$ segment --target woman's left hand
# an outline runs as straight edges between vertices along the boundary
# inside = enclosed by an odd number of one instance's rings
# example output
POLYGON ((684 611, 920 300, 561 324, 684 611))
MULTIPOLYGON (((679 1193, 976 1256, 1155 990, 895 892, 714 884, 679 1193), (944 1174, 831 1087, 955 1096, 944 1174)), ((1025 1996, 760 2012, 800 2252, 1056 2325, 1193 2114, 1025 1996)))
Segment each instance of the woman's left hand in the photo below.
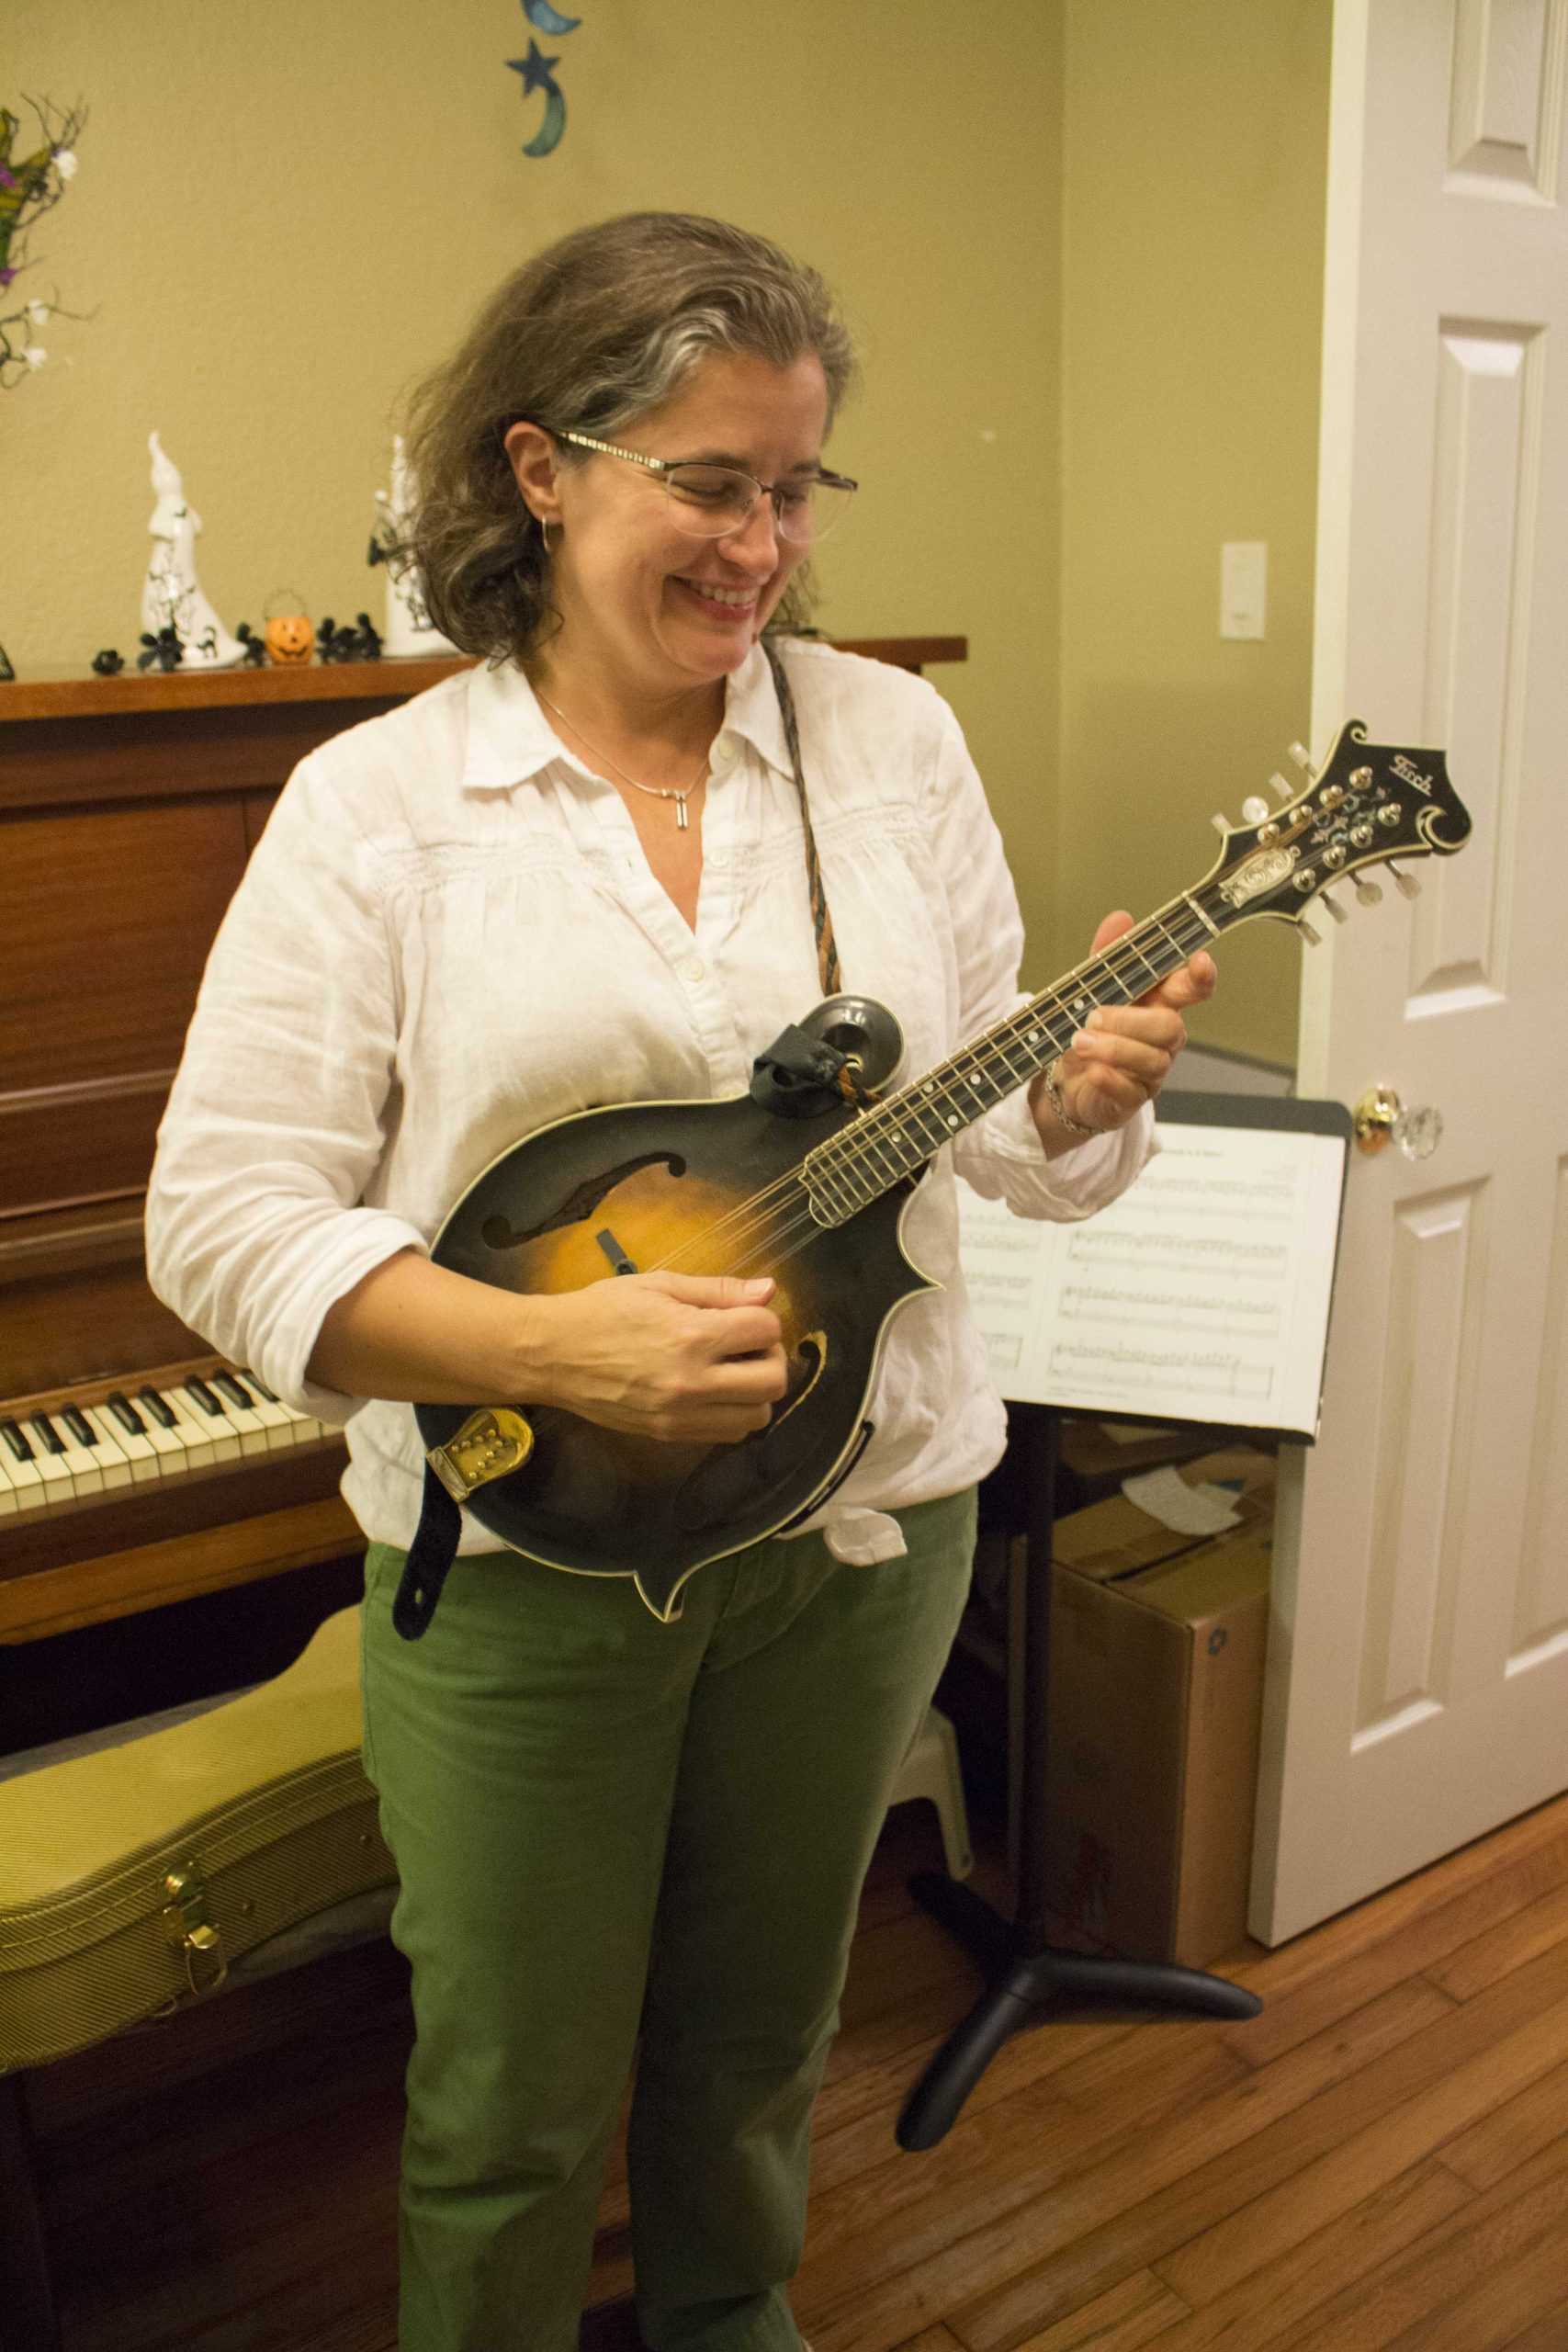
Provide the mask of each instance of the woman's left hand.
MULTIPOLYGON (((1213 995, 1217 977, 1213 958, 1201 950, 1145 996, 1129 1005, 1097 1007, 1053 1070, 1067 1114, 1079 1125, 1102 1133, 1120 1128, 1158 1094, 1188 1037, 1182 1012, 1213 995)), ((1043 1144, 1053 1155, 1085 1139, 1060 1125, 1041 1078, 1030 1089, 1030 1105, 1043 1144)), ((1134 917, 1124 910, 1107 915, 1096 931, 1092 952, 1097 955, 1134 927, 1134 917)))

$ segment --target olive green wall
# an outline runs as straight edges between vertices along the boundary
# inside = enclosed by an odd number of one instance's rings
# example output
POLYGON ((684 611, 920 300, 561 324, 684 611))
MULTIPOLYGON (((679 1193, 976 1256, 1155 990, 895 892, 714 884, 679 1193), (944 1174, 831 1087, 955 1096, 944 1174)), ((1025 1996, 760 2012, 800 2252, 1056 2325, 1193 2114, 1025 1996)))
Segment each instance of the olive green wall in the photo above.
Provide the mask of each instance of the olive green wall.
MULTIPOLYGON (((1217 845, 1209 817, 1238 810, 1308 729, 1320 331, 1331 0, 1066 0, 1062 345, 1064 353, 1059 932, 1085 939, 1109 907, 1151 911, 1207 871, 1217 845), (1267 638, 1223 642, 1218 634, 1221 543, 1261 539, 1269 544, 1267 638)), ((1192 1024, 1195 1036, 1294 1066, 1300 941, 1281 924, 1259 922, 1230 936, 1220 952, 1221 991, 1192 1024)))
POLYGON ((530 32, 516 0, 281 0, 269 11, 116 0, 12 0, 3 56, 6 87, 88 102, 77 181, 33 241, 49 264, 17 283, 97 315, 48 327, 49 367, 0 400, 0 482, 10 560, 0 584, 0 634, 19 671, 84 666, 105 642, 135 652, 150 511, 146 435, 156 426, 206 526, 197 548, 203 587, 230 628, 291 586, 315 617, 382 612, 382 575, 364 568, 374 491, 387 482, 392 413, 401 390, 450 345, 480 299, 516 260, 572 226, 633 208, 692 208, 756 226, 818 265, 837 287, 863 345, 864 386, 834 435, 833 458, 865 484, 857 510, 823 558, 822 625, 840 634, 967 633, 972 660, 937 674, 968 729, 1014 848, 1021 891, 1038 915, 1049 888, 1055 729, 1059 69, 1055 0, 1001 0, 959 25, 945 0, 756 7, 737 0, 568 0, 580 29, 547 40, 569 107, 565 139, 546 160, 519 153, 543 115, 503 61, 525 54, 530 32))
MULTIPOLYGON (((579 30, 546 40, 570 107, 565 140, 543 161, 521 154, 543 111, 504 64, 530 38, 517 0, 282 0, 267 14, 143 0, 11 0, 0 103, 29 91, 88 104, 78 179, 31 242, 43 263, 16 285, 96 314, 41 329, 50 364, 0 401, 0 491, 8 561, 0 582, 0 635, 20 673, 84 669, 105 642, 134 655, 151 508, 146 434, 156 426, 203 521, 201 582, 229 627, 293 589, 316 618, 382 611, 382 578, 363 561, 400 392, 449 345, 489 288, 522 255, 577 223, 641 206, 713 210, 761 229, 820 266, 838 287, 862 342, 866 379, 835 435, 833 458, 865 483, 856 512, 824 555, 821 624, 839 634, 966 633, 971 660, 936 674, 967 729, 1007 840, 1031 933, 1028 978, 1041 986, 1075 957, 1108 905, 1148 911, 1207 866, 1210 808, 1237 804, 1305 725, 1329 0, 998 0, 959 20, 944 0, 800 0, 769 10, 731 0, 573 0, 579 30), (1262 646, 1218 641, 1218 545, 1228 537, 1270 541, 1270 635, 1262 646)), ((1254 930, 1228 945, 1222 997, 1199 1027, 1213 1041, 1292 1059, 1295 943, 1254 930)))

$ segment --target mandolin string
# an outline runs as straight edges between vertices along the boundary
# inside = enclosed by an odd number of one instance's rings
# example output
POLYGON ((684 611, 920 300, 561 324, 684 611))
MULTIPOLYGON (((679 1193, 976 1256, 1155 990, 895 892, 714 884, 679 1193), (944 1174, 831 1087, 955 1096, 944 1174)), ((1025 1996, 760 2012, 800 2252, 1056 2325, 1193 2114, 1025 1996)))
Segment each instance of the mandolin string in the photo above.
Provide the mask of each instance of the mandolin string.
MULTIPOLYGON (((1145 957, 1140 940, 1148 940, 1156 930, 1182 958, 1218 934, 1227 922, 1235 920, 1235 910, 1223 902, 1215 907, 1216 922, 1199 906, 1197 893, 1187 893, 1082 966, 956 1057, 951 1066, 955 1080, 964 1076, 964 1066, 997 1054, 1010 1070, 1002 1041, 1021 1042, 1026 1023, 1045 1031, 1047 1040, 1057 1051, 1062 1048, 1051 1031, 1050 1021, 1065 1010, 1080 1014, 1088 999, 1083 993, 1068 994, 1090 972, 1112 980, 1124 989, 1126 1001, 1163 976, 1145 957), (1134 958, 1144 967, 1144 978, 1134 988, 1127 985, 1128 967, 1134 958), (1197 922, 1184 933, 1181 910, 1197 922)), ((825 1227, 807 1211, 773 1228, 759 1256, 731 1261, 727 1270, 742 1275, 759 1262, 780 1263, 794 1256, 825 1227)), ((869 1159, 870 1154, 856 1150, 864 1125, 853 1129, 847 1139, 850 1148, 840 1163, 852 1169, 854 1159, 869 1159)), ((933 1109, 951 1095, 950 1087, 944 1085, 923 1109, 933 1109)), ((743 1239, 764 1242, 761 1220, 743 1239)), ((825 1155, 831 1153, 840 1137, 818 1148, 825 1155)), ((866 1203, 854 1203, 846 1222, 866 1203)), ((941 1148, 942 1137, 931 1148, 931 1157, 941 1148)), ((892 1104, 878 1107, 891 1112, 892 1104)))
MULTIPOLYGON (((1028 1079, 1020 1079, 1008 1057, 1004 1040, 1021 1045, 1026 1023, 1033 1023, 1032 1035, 1043 1028, 1054 1052, 1065 1049, 1048 1024, 1063 1009, 1079 1012, 1089 1000, 1082 995, 1071 1008, 1059 1003, 1075 982, 1098 967, 1125 990, 1124 1002, 1165 976, 1145 955, 1138 940, 1157 931, 1182 959, 1212 932, 1200 914, 1201 927, 1189 942, 1181 939, 1163 922, 1168 907, 1095 956, 951 1059, 948 1082, 933 1087, 930 1079, 879 1105, 846 1134, 815 1148, 819 1159, 817 1174, 825 1190, 838 1179, 849 1188, 863 1167, 878 1178, 873 1198, 912 1170, 895 1164, 890 1177, 886 1162, 890 1141, 902 1142, 904 1125, 914 1125, 946 1103, 961 1102, 967 1114, 975 1109, 968 1097, 953 1091, 966 1080, 976 1091, 979 1082, 972 1073, 998 1057, 1011 1075, 1013 1086, 998 1088, 987 1069, 987 1080, 998 1102, 1028 1079), (1128 988, 1124 967, 1134 958, 1145 967, 1137 989, 1128 988), (897 1105, 907 1102, 912 1107, 900 1113, 897 1105), (919 1087, 931 1089, 922 1100, 919 1087), (1044 1010, 1054 997, 1058 1002, 1044 1010)), ((660 1261, 660 1269, 672 1268, 696 1252, 710 1258, 716 1244, 748 1244, 766 1227, 774 1207, 784 1205, 777 1196, 807 1181, 805 1161, 660 1261)), ((919 1136, 928 1149, 921 1157, 931 1158, 949 1136, 919 1136)), ((850 1190, 850 1216, 869 1202, 856 1199, 850 1190)), ((1195 911, 1189 901, 1170 901, 1172 909, 1186 905, 1189 915, 1195 911)))
POLYGON ((823 1229, 807 1206, 781 1227, 773 1223, 792 1187, 810 1189, 806 1162, 817 1156, 818 1183, 850 1191, 849 1218, 870 1202, 855 1199, 852 1186, 866 1170, 877 1180, 874 1199, 913 1169, 898 1166, 895 1145, 902 1143, 905 1125, 915 1125, 929 1159, 948 1137, 931 1138, 920 1132, 919 1122, 946 1104, 962 1103, 966 1117, 979 1115, 969 1097, 956 1091, 966 1081, 977 1092, 981 1068, 996 1094, 987 1110, 1035 1074, 1019 1078, 1005 1049, 1043 1031, 1054 1054, 1066 1049, 1049 1024, 1066 1011, 1077 1020, 1091 1001, 1104 1001, 1081 987, 1087 974, 1117 984, 1127 1002, 1160 981, 1174 966, 1151 963, 1143 947, 1157 936, 1183 960, 1218 929, 1185 894, 1108 946, 949 1060, 947 1080, 935 1086, 930 1077, 863 1115, 852 1129, 817 1147, 802 1162, 648 1270, 672 1270, 695 1254, 710 1259, 716 1249, 727 1252, 726 1272, 738 1272, 755 1260, 727 1255, 773 1242, 787 1258, 800 1246, 792 1237, 823 1229), (999 1089, 988 1068, 998 1058, 1014 1083, 999 1089), (1130 987, 1127 975, 1134 963, 1144 968, 1130 987), (1190 937, 1179 929, 1185 918, 1190 937))

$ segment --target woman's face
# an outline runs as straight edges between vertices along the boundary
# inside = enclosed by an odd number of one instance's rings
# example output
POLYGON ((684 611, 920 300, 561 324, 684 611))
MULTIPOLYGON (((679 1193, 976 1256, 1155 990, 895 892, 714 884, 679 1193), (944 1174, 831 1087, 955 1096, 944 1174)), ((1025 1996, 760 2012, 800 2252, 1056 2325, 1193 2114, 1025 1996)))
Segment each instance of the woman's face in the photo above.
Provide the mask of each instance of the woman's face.
MULTIPOLYGON (((507 440, 521 489, 552 524, 552 588, 564 626, 544 650, 550 669, 598 663, 624 692, 657 695, 718 681, 742 664, 808 548, 778 537, 773 502, 761 497, 741 529, 717 539, 684 534, 660 477, 621 458, 595 453, 581 465, 553 463, 553 447, 515 427, 507 440)), ((821 460, 829 401, 823 369, 813 354, 782 368, 755 356, 716 354, 700 362, 672 399, 607 438, 651 458, 725 463, 772 485, 817 471, 821 460)))

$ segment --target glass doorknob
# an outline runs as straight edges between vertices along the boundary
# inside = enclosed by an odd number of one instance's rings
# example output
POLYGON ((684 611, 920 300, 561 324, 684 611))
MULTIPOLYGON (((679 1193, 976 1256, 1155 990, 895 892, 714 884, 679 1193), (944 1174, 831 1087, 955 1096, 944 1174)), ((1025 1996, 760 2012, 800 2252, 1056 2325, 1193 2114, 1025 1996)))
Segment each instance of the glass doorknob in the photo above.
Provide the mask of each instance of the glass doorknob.
POLYGON ((1367 1155, 1376 1155, 1393 1142, 1408 1160, 1416 1161, 1428 1158, 1437 1148, 1443 1131, 1442 1116, 1435 1106, 1418 1105, 1406 1112, 1395 1090, 1375 1085, 1365 1091, 1353 1111, 1353 1127, 1358 1148, 1367 1155))

